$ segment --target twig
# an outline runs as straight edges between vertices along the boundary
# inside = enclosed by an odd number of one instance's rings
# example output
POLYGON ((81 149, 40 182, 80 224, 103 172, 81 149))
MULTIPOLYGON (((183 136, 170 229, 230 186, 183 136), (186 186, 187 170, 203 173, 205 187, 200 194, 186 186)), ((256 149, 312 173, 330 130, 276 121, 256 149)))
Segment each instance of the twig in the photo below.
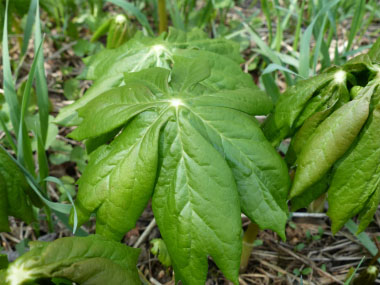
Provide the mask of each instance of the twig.
POLYGON ((292 217, 301 218, 326 218, 327 216, 326 214, 322 213, 308 213, 296 212, 292 212, 291 215, 292 217))
MULTIPOLYGON (((268 262, 264 260, 260 259, 259 262, 268 267, 273 269, 278 272, 284 275, 288 275, 290 276, 299 282, 302 280, 298 277, 290 273, 275 265, 271 264, 268 262)), ((307 281, 303 280, 304 284, 314 284, 307 281)))
POLYGON ((8 239, 16 243, 20 243, 20 240, 14 237, 9 234, 4 232, 5 233, 2 233, 3 236, 8 239))
POLYGON ((149 281, 154 285, 163 285, 161 283, 154 278, 152 277, 150 277, 149 281))
POLYGON ((304 263, 310 266, 321 275, 323 275, 327 277, 332 280, 333 280, 339 284, 344 284, 342 281, 336 278, 327 272, 326 272, 321 269, 312 261, 301 255, 298 255, 290 250, 280 245, 277 245, 279 249, 280 249, 290 255, 304 263))
POLYGON ((60 55, 60 54, 69 49, 77 43, 77 41, 74 41, 70 43, 65 45, 60 49, 54 53, 49 57, 48 57, 46 61, 54 59, 59 57, 60 55))
POLYGON ((149 224, 142 234, 138 239, 133 247, 136 248, 138 248, 145 240, 149 234, 153 229, 156 225, 156 222, 154 218, 153 219, 149 224))

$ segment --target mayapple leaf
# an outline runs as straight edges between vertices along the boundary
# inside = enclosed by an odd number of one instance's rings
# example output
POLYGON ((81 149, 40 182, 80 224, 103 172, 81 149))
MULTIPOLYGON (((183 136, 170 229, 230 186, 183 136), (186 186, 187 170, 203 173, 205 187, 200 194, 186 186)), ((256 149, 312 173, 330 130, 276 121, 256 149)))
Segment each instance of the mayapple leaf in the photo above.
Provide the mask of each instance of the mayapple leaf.
POLYGON ((237 280, 241 253, 241 227, 240 206, 238 194, 232 173, 222 156, 190 125, 189 110, 180 108, 177 120, 169 123, 164 134, 165 140, 162 152, 163 159, 162 166, 153 197, 153 210, 162 236, 165 241, 173 263, 177 280, 182 280, 183 284, 203 284, 206 278, 208 263, 207 257, 209 254, 228 279, 238 284, 237 280))
MULTIPOLYGON (((380 135, 379 131, 380 127, 380 104, 378 103, 369 117, 357 142, 349 152, 340 160, 335 169, 328 193, 329 209, 328 214, 332 221, 332 231, 335 233, 352 217, 359 213, 372 195, 373 199, 377 201, 378 194, 373 194, 378 190, 380 179, 380 135)), ((373 200, 369 202, 373 205, 373 200)))
POLYGON ((305 106, 312 97, 316 95, 315 93, 320 90, 330 82, 334 77, 334 72, 330 71, 308 79, 300 81, 286 90, 280 97, 272 114, 265 123, 263 128, 265 134, 271 142, 277 144, 288 135, 293 127, 296 120, 301 113, 305 106))
POLYGON ((115 138, 107 136, 111 143, 102 145, 91 153, 89 163, 78 183, 79 187, 76 203, 79 224, 85 223, 93 212, 97 215, 96 232, 115 240, 121 240, 124 234, 135 226, 137 220, 151 198, 156 219, 171 258, 178 279, 185 284, 204 283, 207 275, 207 256, 211 256, 228 279, 237 283, 241 249, 241 210, 261 227, 275 230, 283 239, 287 215, 286 201, 289 184, 287 168, 279 155, 265 138, 254 116, 267 113, 273 105, 268 96, 257 88, 219 89, 206 85, 213 73, 204 57, 190 60, 186 57, 177 56, 169 77, 166 69, 156 67, 125 75, 125 85, 107 91, 107 96, 98 96, 79 110, 84 122, 71 135, 78 139, 95 139, 114 132, 115 138), (235 126, 242 126, 243 131, 235 126))
POLYGON ((80 127, 70 134, 70 137, 79 140, 96 137, 109 132, 124 124, 130 119, 142 112, 167 103, 168 99, 165 102, 165 97, 159 100, 157 96, 151 93, 149 89, 142 85, 130 83, 130 84, 112 89, 96 100, 91 101, 85 108, 79 109, 79 115, 85 120, 81 123, 80 127), (95 110, 90 113, 89 110, 95 110))
POLYGON ((337 87, 332 81, 328 85, 315 96, 310 99, 307 103, 295 122, 295 127, 298 128, 304 124, 307 119, 317 112, 320 108, 326 104, 336 91, 337 87))
POLYGON ((300 195, 295 197, 291 200, 291 211, 295 212, 296 211, 302 208, 306 208, 315 200, 326 192, 327 192, 329 183, 329 173, 328 173, 324 176, 318 181, 306 190, 300 195))
POLYGON ((368 200, 362 210, 359 214, 359 218, 358 216, 360 222, 358 227, 357 234, 358 234, 364 231, 372 221, 375 214, 378 208, 380 201, 380 186, 379 184, 375 191, 368 200))
POLYGON ((188 49, 205 50, 228 57, 234 62, 241 63, 242 59, 240 55, 239 46, 234 42, 224 39, 209 39, 206 34, 198 30, 194 30, 188 33, 182 32, 171 27, 167 36, 163 35, 159 37, 153 38, 142 36, 140 32, 133 38, 119 48, 110 50, 106 49, 86 59, 86 64, 88 67, 86 75, 86 79, 94 80, 112 75, 119 75, 125 72, 133 72, 155 66, 167 68, 170 66, 171 58, 177 49, 188 49))
POLYGON ((126 232, 132 229, 152 195, 156 176, 159 134, 162 127, 171 115, 171 111, 164 110, 160 113, 153 111, 145 112, 135 118, 109 146, 103 146, 91 154, 89 163, 79 182, 79 190, 76 202, 78 215, 78 221, 81 225, 88 220, 92 212, 97 211, 97 233, 119 241, 126 232))
MULTIPOLYGON (((338 108, 338 104, 341 99, 341 94, 340 90, 346 88, 343 86, 334 86, 331 91, 333 91, 328 101, 323 104, 319 108, 315 109, 311 116, 306 119, 301 126, 297 131, 293 137, 290 144, 289 149, 286 155, 286 159, 289 165, 293 165, 300 154, 303 148, 311 137, 319 125, 337 108, 338 108)), ((327 90, 331 90, 328 87, 327 90)))
POLYGON ((5 271, 0 272, 0 278, 1 284, 8 285, 16 285, 42 278, 64 278, 82 285, 115 284, 141 284, 136 266, 140 250, 128 247, 120 243, 106 239, 97 235, 85 237, 68 237, 59 239, 52 242, 30 242, 31 250, 11 263, 5 271))
POLYGON ((303 148, 311 137, 320 124, 330 115, 333 109, 331 108, 327 108, 327 109, 316 113, 307 119, 297 132, 293 137, 291 141, 291 146, 290 146, 294 151, 297 157, 298 156, 299 156, 303 148))
POLYGON ((212 75, 203 83, 209 87, 213 87, 217 89, 226 88, 236 88, 245 87, 258 89, 253 82, 249 75, 244 73, 240 68, 239 64, 242 60, 239 51, 238 45, 234 42, 223 39, 208 39, 204 33, 198 30, 192 32, 186 33, 171 28, 167 36, 163 35, 157 38, 151 38, 143 36, 139 33, 132 39, 125 44, 116 49, 110 50, 104 50, 87 59, 85 64, 88 66, 85 78, 95 80, 94 85, 87 91, 85 95, 74 103, 62 109, 55 120, 57 123, 69 126, 79 124, 81 120, 76 111, 83 106, 96 97, 102 94, 110 89, 124 84, 123 74, 136 72, 153 67, 159 67, 170 70, 176 56, 186 57, 194 59, 203 57, 205 62, 211 65, 212 75), (227 70, 230 76, 224 76, 227 70))
POLYGON ((348 71, 349 72, 359 72, 367 70, 369 67, 370 69, 372 65, 372 61, 370 56, 368 55, 370 54, 362 54, 353 58, 346 62, 343 66, 344 70, 348 71))
POLYGON ((338 159, 349 149, 368 117, 370 100, 375 87, 372 85, 363 89, 361 94, 355 100, 351 101, 335 111, 319 125, 302 150, 297 160, 297 169, 292 187, 290 193, 291 198, 299 195, 323 177, 338 159))
POLYGON ((0 148, 0 201, 0 231, 9 231, 8 216, 13 216, 22 220, 28 223, 30 223, 34 218, 32 207, 32 202, 27 194, 33 191, 29 186, 22 172, 16 164, 2 148, 0 148))
POLYGON ((191 109, 191 122, 196 128, 220 153, 225 159, 232 170, 237 184, 240 197, 240 201, 242 210, 247 216, 261 227, 274 230, 285 240, 285 234, 283 224, 286 223, 288 211, 286 201, 290 181, 288 175, 286 175, 287 167, 281 158, 274 149, 269 145, 258 124, 255 119, 233 109, 226 109, 221 112, 213 112, 213 107, 198 106, 191 109), (265 212, 271 212, 271 215, 261 215, 265 212), (272 169, 272 171, 264 171, 267 169, 272 169))

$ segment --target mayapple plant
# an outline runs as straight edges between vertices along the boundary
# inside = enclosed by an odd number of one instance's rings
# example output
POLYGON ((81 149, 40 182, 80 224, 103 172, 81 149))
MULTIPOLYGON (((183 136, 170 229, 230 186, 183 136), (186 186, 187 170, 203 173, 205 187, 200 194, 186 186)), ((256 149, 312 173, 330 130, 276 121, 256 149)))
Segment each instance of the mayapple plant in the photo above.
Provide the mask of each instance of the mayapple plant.
POLYGON ((358 232, 363 231, 371 221, 380 201, 380 139, 379 134, 380 120, 380 38, 367 54, 360 55, 352 59, 341 67, 334 67, 314 77, 300 82, 286 91, 281 97, 273 112, 263 127, 265 133, 273 145, 277 145, 283 138, 291 136, 292 140, 287 155, 287 162, 296 169, 294 180, 291 188, 290 195, 293 210, 305 207, 317 198, 327 192, 329 207, 328 214, 332 221, 332 230, 334 234, 352 217, 359 215, 360 224, 358 232))
POLYGON ((267 114, 273 108, 270 98, 253 83, 251 78, 240 69, 238 48, 228 40, 210 40, 198 31, 186 34, 173 29, 166 35, 155 39, 138 37, 111 51, 107 50, 89 60, 87 75, 95 80, 94 86, 102 86, 100 91, 91 88, 85 96, 63 112, 59 118, 74 118, 80 125, 69 136, 74 139, 86 141, 90 155, 89 163, 78 183, 79 189, 75 204, 80 225, 87 221, 92 213, 96 213, 96 233, 118 241, 134 226, 151 198, 154 215, 170 256, 177 280, 181 280, 183 284, 204 284, 207 274, 208 262, 206 258, 211 257, 227 278, 237 284, 242 244, 241 211, 262 228, 275 230, 284 240, 288 210, 286 203, 290 181, 285 163, 264 136, 254 116, 267 114), (109 77, 118 84, 108 84, 109 77))

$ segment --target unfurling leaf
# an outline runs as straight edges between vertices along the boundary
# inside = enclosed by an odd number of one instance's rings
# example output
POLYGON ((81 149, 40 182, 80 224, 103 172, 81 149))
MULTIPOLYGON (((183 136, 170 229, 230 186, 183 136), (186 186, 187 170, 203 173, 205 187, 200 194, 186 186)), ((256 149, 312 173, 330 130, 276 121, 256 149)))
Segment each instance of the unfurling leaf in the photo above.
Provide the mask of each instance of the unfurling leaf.
MULTIPOLYGON (((361 212, 361 222, 363 223, 359 230, 363 229, 368 225, 372 218, 374 212, 377 208, 379 202, 380 170, 380 103, 377 102, 363 129, 361 135, 356 143, 352 148, 337 164, 328 194, 329 208, 328 214, 332 221, 332 231, 335 233, 352 217, 361 212)), ((375 97, 377 97, 377 101, 380 94, 379 86, 375 97)))
POLYGON ((9 285, 21 285, 25 282, 39 279, 54 278, 64 278, 82 285, 117 284, 141 284, 136 266, 140 250, 128 247, 120 243, 108 240, 103 237, 96 235, 85 237, 68 237, 59 239, 53 242, 30 242, 31 250, 10 264, 6 270, 0 271, 0 284, 9 285))
POLYGON ((362 90, 362 94, 358 96, 355 100, 351 101, 340 108, 333 113, 319 125, 302 150, 297 161, 297 169, 294 181, 290 193, 290 197, 294 197, 300 194, 323 177, 338 159, 348 150, 363 126, 367 119, 369 111, 369 105, 371 97, 374 91, 374 86, 370 86, 362 90))

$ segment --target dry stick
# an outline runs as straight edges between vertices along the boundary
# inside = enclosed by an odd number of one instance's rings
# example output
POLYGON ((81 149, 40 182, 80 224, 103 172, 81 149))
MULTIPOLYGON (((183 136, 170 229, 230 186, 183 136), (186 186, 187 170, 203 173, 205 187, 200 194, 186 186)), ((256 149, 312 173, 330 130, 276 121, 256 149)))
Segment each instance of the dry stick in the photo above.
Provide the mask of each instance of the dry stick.
POLYGON ((279 249, 280 249, 290 255, 304 263, 310 266, 321 275, 323 275, 333 280, 339 284, 344 284, 344 283, 330 274, 324 271, 317 266, 313 261, 309 260, 305 257, 301 255, 298 255, 291 251, 280 245, 277 245, 279 249))
POLYGON ((153 219, 144 231, 143 233, 136 242, 134 246, 133 246, 134 248, 138 248, 145 240, 156 225, 156 222, 154 218, 153 219))
POLYGON ((161 283, 154 278, 152 277, 150 277, 149 281, 154 285, 163 285, 161 283))
POLYGON ((67 50, 69 49, 77 43, 77 41, 74 41, 68 44, 63 45, 63 47, 54 53, 49 57, 48 56, 47 61, 50 60, 55 59, 60 57, 61 53, 62 53, 67 50))
POLYGON ((290 216, 297 218, 327 218, 327 215, 324 213, 308 213, 298 212, 294 212, 290 214, 292 215, 290 216))
POLYGON ((3 232, 2 235, 6 238, 16 243, 20 243, 20 240, 7 233, 3 232))
POLYGON ((239 284, 246 285, 247 285, 249 284, 245 282, 243 278, 239 277, 239 284))
MULTIPOLYGON (((260 259, 259 262, 268 267, 273 269, 278 272, 284 275, 288 275, 290 276, 299 282, 302 280, 298 277, 290 273, 275 265, 269 263, 269 262, 260 259)), ((314 284, 307 281, 303 280, 304 284, 314 284)))

